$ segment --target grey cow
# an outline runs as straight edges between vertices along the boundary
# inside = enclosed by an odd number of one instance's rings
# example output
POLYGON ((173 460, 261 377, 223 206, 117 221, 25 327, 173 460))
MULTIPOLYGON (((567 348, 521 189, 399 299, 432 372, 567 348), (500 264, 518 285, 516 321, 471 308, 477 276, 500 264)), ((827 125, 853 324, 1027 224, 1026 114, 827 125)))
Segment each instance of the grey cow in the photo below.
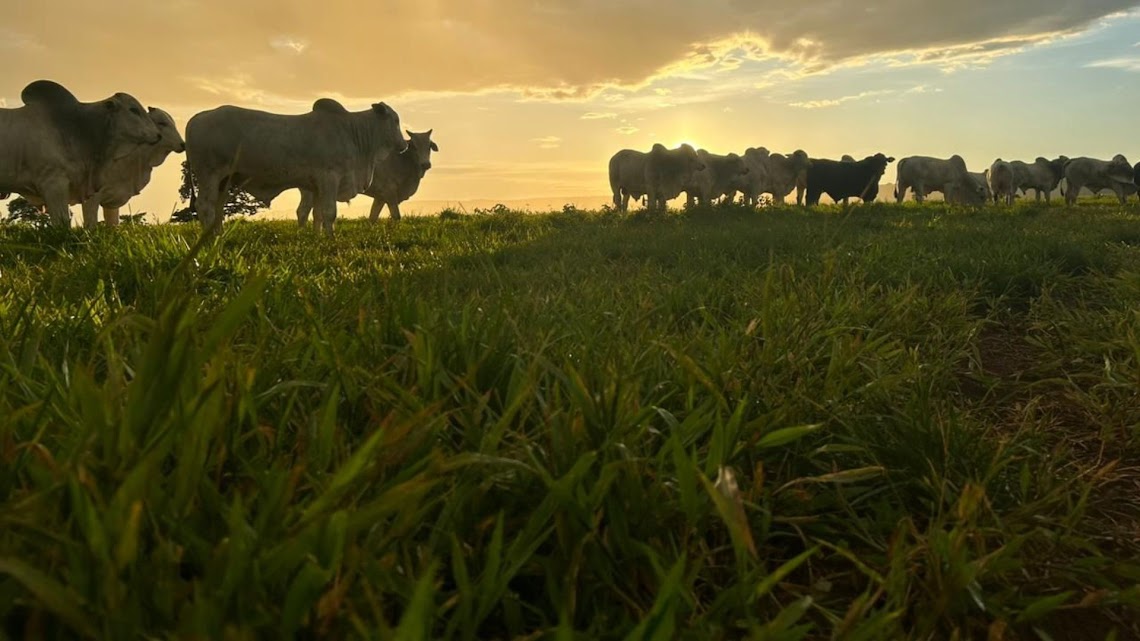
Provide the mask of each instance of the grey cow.
MULTIPOLYGON (((425 174, 431 167, 431 153, 439 151, 438 145, 431 139, 432 129, 422 133, 406 132, 409 137, 405 153, 390 155, 377 165, 370 186, 362 193, 373 198, 369 219, 373 222, 377 222, 385 205, 389 207, 391 220, 399 220, 401 216, 399 204, 409 199, 416 193, 425 174)), ((305 226, 313 207, 314 199, 313 192, 302 189, 300 202, 296 211, 299 225, 305 226)))
POLYGON ((0 109, 0 192, 16 192, 34 202, 44 203, 53 225, 65 226, 70 224, 69 204, 82 202, 95 195, 101 188, 107 166, 143 146, 159 143, 160 134, 138 100, 126 93, 118 93, 104 100, 89 103, 81 102, 63 86, 49 80, 38 80, 27 85, 20 95, 25 106, 12 109, 0 109))
POLYGON ((197 184, 196 200, 192 205, 208 233, 220 231, 222 197, 229 187, 240 187, 264 203, 268 203, 287 189, 309 190, 313 195, 315 222, 331 237, 337 213, 337 202, 347 202, 369 188, 378 165, 394 153, 403 153, 408 146, 401 133, 398 114, 384 103, 376 103, 366 110, 351 113, 336 101, 325 98, 316 101, 308 114, 282 115, 232 106, 225 106, 197 114, 188 122, 186 136, 188 163, 197 184))

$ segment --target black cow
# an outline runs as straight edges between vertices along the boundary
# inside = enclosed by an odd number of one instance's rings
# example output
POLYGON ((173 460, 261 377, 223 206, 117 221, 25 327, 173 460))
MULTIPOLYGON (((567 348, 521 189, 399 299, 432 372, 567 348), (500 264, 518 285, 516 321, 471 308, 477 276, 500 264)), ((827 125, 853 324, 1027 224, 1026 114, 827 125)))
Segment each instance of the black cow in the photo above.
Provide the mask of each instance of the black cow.
POLYGON ((879 181, 890 163, 894 162, 895 158, 879 153, 856 162, 821 159, 813 159, 807 173, 807 206, 817 205, 822 194, 826 193, 831 199, 837 202, 850 197, 859 197, 865 202, 872 202, 877 198, 879 181))

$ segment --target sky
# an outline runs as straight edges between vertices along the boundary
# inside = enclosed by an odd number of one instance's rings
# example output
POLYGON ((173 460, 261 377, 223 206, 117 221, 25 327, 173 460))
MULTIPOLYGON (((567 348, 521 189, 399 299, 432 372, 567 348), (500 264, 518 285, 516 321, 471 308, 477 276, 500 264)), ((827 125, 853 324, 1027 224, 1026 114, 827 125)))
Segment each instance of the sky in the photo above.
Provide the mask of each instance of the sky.
MULTIPOLYGON (((406 129, 430 130, 441 151, 408 210, 438 202, 509 201, 527 198, 574 201, 608 194, 607 161, 618 149, 687 142, 720 154, 761 146, 786 153, 802 148, 813 157, 961 154, 974 172, 994 161, 1063 155, 1140 159, 1140 1, 958 0, 954 2, 802 0, 796 4, 758 0, 248 0, 6 0, 0 39, 0 106, 18 107, 21 88, 37 78, 54 79, 88 102, 122 91, 170 112, 181 127, 195 113, 227 103, 286 114, 306 112, 317 97, 334 97, 353 110, 383 100, 397 110, 406 129)), ((165 217, 176 205, 181 155, 172 155, 130 207, 165 217)), ((287 192, 274 202, 273 211, 291 212, 297 192, 287 192)), ((360 197, 342 215, 366 215, 369 199, 360 197)))

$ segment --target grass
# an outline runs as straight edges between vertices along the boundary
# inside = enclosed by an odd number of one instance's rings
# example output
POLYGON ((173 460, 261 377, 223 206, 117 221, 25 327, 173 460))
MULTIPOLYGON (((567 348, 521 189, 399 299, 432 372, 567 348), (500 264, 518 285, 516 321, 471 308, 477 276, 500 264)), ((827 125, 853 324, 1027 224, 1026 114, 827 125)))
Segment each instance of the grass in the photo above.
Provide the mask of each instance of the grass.
POLYGON ((567 212, 530 216, 506 212, 374 225, 348 220, 331 241, 285 223, 233 223, 218 244, 197 248, 195 227, 129 227, 89 232, 0 227, 0 637, 130 639, 764 639, 1096 639, 1140 639, 1140 216, 1133 206, 1033 207, 974 212, 932 205, 751 212, 730 208, 665 215, 567 212))

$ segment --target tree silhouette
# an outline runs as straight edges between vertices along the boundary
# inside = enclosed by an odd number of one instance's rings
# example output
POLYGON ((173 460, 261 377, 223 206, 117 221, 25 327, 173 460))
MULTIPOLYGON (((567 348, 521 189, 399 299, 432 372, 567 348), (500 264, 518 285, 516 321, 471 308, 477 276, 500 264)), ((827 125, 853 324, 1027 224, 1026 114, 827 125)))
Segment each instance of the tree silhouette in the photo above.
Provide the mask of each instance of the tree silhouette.
POLYGON ((8 211, 7 222, 25 222, 35 224, 46 224, 47 217, 40 207, 31 204, 24 197, 16 197, 9 202, 7 207, 8 211))
MULTIPOLYGON (((252 216, 268 206, 249 193, 236 187, 231 189, 222 208, 224 218, 237 215, 252 216)), ((193 176, 187 161, 182 161, 182 182, 179 189, 180 202, 185 202, 189 201, 190 205, 171 214, 171 222, 183 223, 197 220, 197 212, 194 208, 195 185, 193 176)))

